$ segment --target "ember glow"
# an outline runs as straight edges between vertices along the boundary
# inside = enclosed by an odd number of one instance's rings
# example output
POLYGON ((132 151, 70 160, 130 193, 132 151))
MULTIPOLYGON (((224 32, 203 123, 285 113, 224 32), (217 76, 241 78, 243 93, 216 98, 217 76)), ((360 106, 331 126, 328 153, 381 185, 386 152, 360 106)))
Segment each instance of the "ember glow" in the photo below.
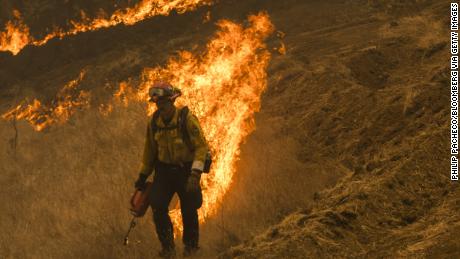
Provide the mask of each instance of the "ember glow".
POLYGON ((15 108, 2 115, 2 118, 8 120, 18 120, 23 119, 28 121, 33 126, 35 130, 40 131, 49 126, 56 123, 61 124, 65 123, 77 109, 89 108, 90 93, 86 91, 77 91, 77 87, 85 76, 85 71, 82 71, 77 78, 67 83, 59 92, 56 97, 56 99, 51 105, 43 105, 39 100, 35 99, 30 103, 24 101, 15 108))
POLYGON ((4 32, 0 32, 0 51, 9 51, 16 55, 23 48, 27 45, 45 45, 50 39, 57 38, 63 38, 70 35, 74 35, 83 32, 92 31, 113 26, 120 24, 128 25, 132 25, 138 22, 151 17, 161 15, 168 15, 171 11, 175 10, 179 13, 193 10, 202 5, 209 5, 214 1, 210 0, 175 0, 171 1, 159 0, 142 0, 133 7, 128 8, 115 11, 110 17, 100 17, 93 19, 87 18, 83 11, 82 14, 82 21, 69 21, 72 26, 69 30, 57 29, 46 35, 41 39, 35 39, 29 34, 29 29, 23 22, 18 11, 14 11, 15 20, 7 22, 4 32))

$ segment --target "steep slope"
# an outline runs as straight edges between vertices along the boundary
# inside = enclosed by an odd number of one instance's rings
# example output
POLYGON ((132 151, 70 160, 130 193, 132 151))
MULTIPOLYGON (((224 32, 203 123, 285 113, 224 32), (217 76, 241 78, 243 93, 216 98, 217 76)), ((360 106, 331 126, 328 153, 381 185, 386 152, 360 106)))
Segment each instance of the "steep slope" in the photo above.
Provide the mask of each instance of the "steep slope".
POLYGON ((340 161, 348 170, 349 174, 338 182, 334 187, 316 194, 314 204, 309 208, 290 215, 261 235, 229 250, 222 257, 256 258, 381 257, 453 258, 460 256, 459 247, 455 242, 455 233, 459 232, 460 222, 455 217, 459 210, 458 185, 449 181, 449 152, 448 148, 449 114, 448 30, 449 18, 445 13, 449 8, 448 2, 425 2, 421 5, 398 3, 398 12, 390 12, 395 5, 381 5, 364 18, 285 38, 290 49, 287 56, 273 61, 271 87, 266 96, 266 112, 284 121, 283 134, 294 134, 304 147, 299 159, 314 160, 317 152, 328 153, 331 160, 340 161))
MULTIPOLYGON (((160 245, 155 237, 150 214, 143 218, 131 237, 132 245, 125 248, 121 244, 129 219, 127 204, 137 172, 142 148, 146 119, 143 105, 137 104, 116 107, 108 116, 98 113, 98 105, 108 100, 119 87, 120 82, 126 81, 135 85, 141 80, 140 75, 143 68, 165 63, 166 59, 182 49, 199 52, 216 29, 215 22, 222 18, 229 18, 243 24, 248 14, 267 9, 275 23, 284 17, 275 15, 277 9, 288 10, 293 3, 283 2, 248 1, 237 6, 231 1, 222 1, 219 5, 180 15, 174 14, 167 17, 156 17, 130 27, 119 26, 51 41, 40 47, 28 46, 15 56, 4 52, 0 53, 0 84, 2 88, 0 107, 2 114, 24 100, 38 99, 47 104, 55 102, 55 97, 62 87, 84 71, 84 77, 79 82, 78 89, 91 91, 92 109, 77 112, 65 123, 37 132, 25 121, 0 121, 2 155, 0 159, 2 194, 1 210, 4 214, 0 226, 5 232, 0 241, 0 254, 7 258, 141 258, 154 257, 160 245), (211 22, 203 23, 204 16, 211 10, 211 22)), ((314 191, 322 189, 333 178, 320 171, 312 171, 311 177, 304 177, 294 187, 280 172, 295 177, 307 168, 319 168, 319 165, 299 162, 294 154, 295 141, 290 138, 279 138, 273 142, 272 125, 260 120, 257 132, 242 152, 238 176, 241 181, 235 181, 233 195, 223 201, 222 212, 203 226, 202 237, 203 257, 209 257, 223 251, 236 242, 242 240, 276 222, 286 214, 309 203, 314 191), (282 193, 287 187, 295 192, 282 196, 266 190, 265 186, 272 186, 282 193), (253 216, 262 210, 267 212, 255 222, 253 216), (260 169, 260 158, 265 160, 265 167, 260 169), (264 203, 259 202, 260 195, 267 197, 264 203), (258 178, 258 187, 254 188, 254 178, 258 178), (279 208, 277 213, 270 213, 273 207, 279 208), (311 178, 318 179, 312 184, 311 178), (267 153, 260 153, 263 148, 267 153)), ((269 41, 270 47, 279 47, 279 38, 274 37, 269 41)))
MULTIPOLYGON (((120 26, 52 41, 42 47, 28 46, 16 56, 0 52, 0 114, 9 109, 25 98, 37 98, 49 103, 65 83, 77 77, 82 70, 87 71, 78 88, 92 91, 95 105, 109 99, 122 81, 137 83, 143 68, 165 63, 167 58, 182 49, 199 51, 216 29, 214 22, 224 17, 243 23, 249 13, 267 10, 279 33, 268 41, 270 48, 279 48, 281 37, 288 51, 283 55, 274 50, 269 70, 269 86, 263 97, 261 110, 256 117, 256 129, 243 146, 232 189, 221 202, 220 212, 202 227, 202 258, 209 258, 227 250, 222 256, 244 258, 367 257, 450 257, 458 256, 454 236, 459 231, 457 186, 448 181, 448 97, 449 93, 448 56, 448 1, 310 1, 300 0, 278 1, 234 1, 228 0, 193 12, 149 19, 130 27, 120 26), (212 21, 205 23, 204 18, 209 10, 212 21)), ((25 121, 11 122, 0 120, 0 170, 1 218, 0 256, 8 258, 154 258, 159 247, 149 213, 139 224, 131 237, 132 245, 124 248, 121 244, 129 219, 127 203, 137 171, 142 148, 146 118, 140 103, 117 107, 109 116, 100 115, 96 109, 76 113, 66 124, 36 133, 25 121)), ((122 5, 138 1, 110 1, 73 8, 70 0, 58 8, 43 0, 47 8, 28 10, 37 17, 29 21, 36 33, 49 24, 62 23, 69 17, 79 17, 78 9, 83 8, 93 15, 99 7, 110 11, 112 2, 122 5), (63 16, 49 17, 50 13, 60 12, 63 16)))

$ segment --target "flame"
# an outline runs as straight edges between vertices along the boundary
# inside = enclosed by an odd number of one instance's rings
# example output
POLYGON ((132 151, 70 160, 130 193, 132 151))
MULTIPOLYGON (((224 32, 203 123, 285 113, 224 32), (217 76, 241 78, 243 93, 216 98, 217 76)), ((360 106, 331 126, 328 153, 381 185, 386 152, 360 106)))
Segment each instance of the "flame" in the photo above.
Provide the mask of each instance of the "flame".
POLYGON ((35 130, 40 131, 49 126, 56 123, 61 124, 65 123, 78 108, 89 108, 90 93, 82 90, 76 93, 76 88, 84 78, 85 72, 83 69, 76 79, 70 81, 58 92, 55 102, 47 107, 35 98, 30 105, 25 100, 15 108, 2 115, 2 118, 6 120, 18 120, 23 119, 28 121, 33 126, 35 130))
MULTIPOLYGON (((212 4, 213 0, 175 0, 171 1, 161 0, 142 0, 133 7, 126 8, 121 10, 117 10, 108 18, 102 16, 92 19, 87 18, 83 10, 81 13, 82 21, 72 21, 68 22, 73 26, 69 30, 57 29, 46 35, 41 39, 35 39, 30 36, 28 27, 23 22, 19 15, 15 15, 16 17, 15 22, 7 21, 5 31, 0 33, 0 51, 10 51, 15 55, 27 45, 34 45, 38 46, 46 44, 50 40, 54 38, 62 39, 67 36, 77 34, 83 32, 96 30, 113 26, 120 24, 128 25, 132 25, 138 22, 151 17, 161 15, 167 15, 174 10, 181 14, 187 11, 195 10, 199 6, 212 4)), ((17 10, 13 13, 20 14, 17 10)))
POLYGON ((285 55, 287 51, 286 48, 286 47, 283 41, 282 43, 281 41, 280 46, 281 47, 277 48, 277 51, 280 53, 278 54, 285 55))
MULTIPOLYGON (((218 23, 220 30, 216 35, 207 45, 207 52, 201 56, 196 56, 186 51, 181 52, 178 58, 171 58, 166 67, 148 69, 144 70, 144 80, 139 97, 146 101, 148 88, 155 80, 168 80, 174 85, 181 87, 184 96, 177 100, 179 105, 188 105, 199 120, 214 156, 212 172, 203 178, 204 202, 200 214, 201 221, 215 213, 223 196, 230 187, 235 168, 235 162, 238 158, 241 144, 249 133, 253 131, 255 127, 253 116, 260 108, 260 97, 267 84, 267 78, 266 69, 271 55, 267 50, 263 40, 274 31, 268 15, 263 12, 249 17, 250 26, 246 28, 227 20, 223 20, 218 23)), ((172 214, 175 222, 180 223, 178 210, 174 210, 172 214)))
MULTIPOLYGON (((248 17, 250 24, 247 28, 227 20, 222 20, 218 22, 220 30, 207 45, 207 52, 201 55, 196 55, 187 51, 179 52, 178 57, 170 58, 166 67, 145 68, 142 76, 143 81, 137 89, 125 82, 121 83, 119 89, 113 96, 116 101, 124 106, 130 101, 147 102, 148 98, 148 89, 155 81, 166 80, 181 88, 183 95, 177 101, 178 106, 187 105, 198 118, 213 154, 213 164, 211 173, 203 176, 203 205, 200 211, 200 221, 203 222, 207 218, 215 214, 224 195, 230 187, 235 169, 235 163, 238 158, 241 143, 255 128, 253 116, 260 108, 260 97, 267 85, 267 77, 266 70, 270 58, 270 54, 264 41, 274 30, 273 26, 267 13, 262 12, 248 17)), ((174 222, 181 232, 182 228, 179 209, 174 209, 171 213, 174 222)), ((149 102, 147 112, 150 116, 156 108, 149 102)))
POLYGON ((30 40, 29 29, 27 26, 23 24, 20 14, 17 10, 13 11, 15 18, 13 21, 8 21, 5 27, 5 31, 0 32, 0 51, 9 51, 15 55, 20 52, 20 50, 26 46, 30 40))
MULTIPOLYGON (((260 108, 260 97, 267 85, 267 75, 266 70, 271 56, 264 41, 274 30, 273 26, 267 13, 263 12, 248 17, 249 25, 245 27, 227 20, 222 20, 217 23, 220 29, 207 45, 207 51, 202 54, 196 54, 186 51, 180 52, 178 56, 169 59, 165 67, 146 68, 142 75, 142 83, 138 86, 133 86, 126 82, 121 82, 118 90, 113 95, 112 103, 106 104, 101 104, 98 108, 102 114, 109 114, 115 105, 127 106, 131 101, 146 103, 148 99, 148 87, 158 80, 168 80, 174 85, 181 88, 184 95, 177 100, 178 106, 187 105, 193 114, 197 116, 199 120, 213 155, 213 163, 211 173, 204 175, 202 182, 204 201, 200 213, 200 222, 215 214, 224 195, 230 187, 233 176, 236 170, 235 166, 240 150, 240 145, 255 128, 254 115, 260 108)), ((36 99, 33 104, 27 106, 21 105, 1 117, 8 119, 15 118, 28 120, 38 131, 56 121, 64 121, 58 116, 53 114, 56 109, 48 109, 50 116, 46 117, 47 123, 38 123, 37 117, 43 109, 36 99)), ((71 116, 70 108, 76 107, 75 103, 86 103, 81 99, 74 102, 64 97, 65 102, 57 102, 63 107, 59 109, 67 111, 66 115, 71 116)), ((171 213, 176 226, 181 228, 180 213, 178 209, 174 209, 171 213)), ((148 102, 147 114, 152 114, 156 108, 148 102)))

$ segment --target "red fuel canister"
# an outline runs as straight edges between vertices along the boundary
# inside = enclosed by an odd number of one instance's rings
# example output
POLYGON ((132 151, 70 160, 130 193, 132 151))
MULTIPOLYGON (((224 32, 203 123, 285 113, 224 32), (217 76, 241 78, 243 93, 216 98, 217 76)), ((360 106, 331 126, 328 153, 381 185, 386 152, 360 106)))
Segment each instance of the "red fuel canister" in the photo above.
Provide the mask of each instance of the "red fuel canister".
POLYGON ((146 182, 146 186, 144 190, 141 190, 137 189, 134 193, 130 201, 131 208, 130 209, 132 215, 136 217, 141 217, 145 214, 150 202, 149 201, 149 195, 151 191, 152 187, 152 182, 146 182))

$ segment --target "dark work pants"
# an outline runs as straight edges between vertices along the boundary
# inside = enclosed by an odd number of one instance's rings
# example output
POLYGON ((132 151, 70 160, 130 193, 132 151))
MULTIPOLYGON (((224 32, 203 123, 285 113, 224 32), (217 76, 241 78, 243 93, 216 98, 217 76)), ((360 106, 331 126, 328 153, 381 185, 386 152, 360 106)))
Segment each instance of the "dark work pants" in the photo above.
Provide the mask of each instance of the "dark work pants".
POLYGON ((184 167, 175 166, 161 163, 155 167, 155 173, 150 200, 153 213, 153 217, 156 228, 157 235, 164 249, 169 249, 174 248, 173 228, 171 220, 169 216, 169 211, 168 206, 174 194, 177 193, 180 201, 183 226, 183 242, 185 246, 192 247, 198 247, 199 233, 199 226, 197 209, 201 207, 202 203, 202 195, 201 190, 197 192, 186 192, 185 188, 187 179, 190 174, 191 163, 187 163, 184 167))

